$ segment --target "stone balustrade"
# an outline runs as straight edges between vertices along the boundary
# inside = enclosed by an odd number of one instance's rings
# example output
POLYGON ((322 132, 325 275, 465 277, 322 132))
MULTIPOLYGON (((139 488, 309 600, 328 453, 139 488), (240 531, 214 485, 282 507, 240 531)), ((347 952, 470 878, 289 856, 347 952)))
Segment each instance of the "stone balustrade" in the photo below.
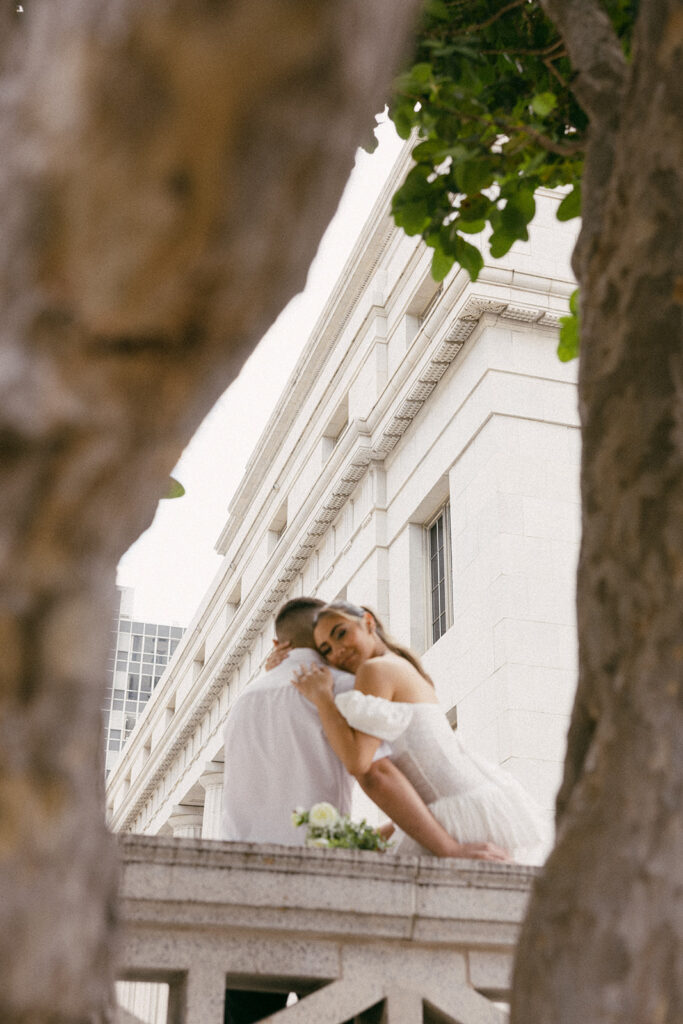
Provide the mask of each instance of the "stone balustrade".
MULTIPOLYGON (((298 992, 299 1001, 266 1019, 273 1024, 339 1024, 350 1021, 384 1024, 501 1024, 505 1021, 514 946, 536 868, 523 866, 383 855, 368 852, 243 844, 139 835, 120 835, 122 870, 120 901, 122 936, 118 974, 120 980, 168 984, 168 1024, 222 1024, 225 987, 298 992)), ((133 1019, 122 1009, 120 1021, 133 1019)))

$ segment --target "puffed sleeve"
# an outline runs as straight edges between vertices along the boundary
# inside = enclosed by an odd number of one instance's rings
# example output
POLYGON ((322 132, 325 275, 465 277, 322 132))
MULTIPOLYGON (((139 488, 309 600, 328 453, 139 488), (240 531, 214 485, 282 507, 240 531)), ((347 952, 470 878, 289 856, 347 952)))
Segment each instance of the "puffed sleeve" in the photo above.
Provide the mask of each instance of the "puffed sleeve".
POLYGON ((335 701, 338 709, 351 727, 365 733, 390 742, 396 740, 406 729, 411 720, 414 704, 395 702, 353 689, 337 695, 335 701))

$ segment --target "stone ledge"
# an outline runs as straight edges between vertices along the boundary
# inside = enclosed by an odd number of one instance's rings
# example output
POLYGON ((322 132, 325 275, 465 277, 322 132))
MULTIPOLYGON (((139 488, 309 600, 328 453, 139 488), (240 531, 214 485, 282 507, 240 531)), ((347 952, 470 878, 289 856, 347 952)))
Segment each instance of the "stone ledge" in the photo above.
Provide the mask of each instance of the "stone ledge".
POLYGON ((124 864, 136 863, 197 866, 225 869, 247 868, 251 871, 273 871, 336 876, 370 877, 401 881, 406 879, 459 886, 479 886, 495 888, 528 890, 534 878, 540 874, 541 869, 530 865, 512 864, 496 864, 473 860, 430 857, 401 856, 390 852, 379 854, 369 851, 338 849, 330 850, 273 844, 242 843, 126 833, 120 833, 116 838, 124 864))
POLYGON ((382 1002, 388 1024, 420 1024, 423 1003, 437 1007, 443 1020, 465 1024, 502 1024, 504 1017, 491 1000, 506 998, 518 930, 537 868, 364 852, 234 843, 125 834, 117 837, 122 860, 119 912, 122 928, 118 975, 121 979, 167 982, 174 1010, 169 1019, 180 1024, 220 1024, 225 986, 313 993, 272 1018, 273 1024, 338 1024, 382 1002), (412 1008, 409 1021, 403 1013, 409 1002, 412 1008))
POLYGON ((123 919, 130 924, 159 927, 224 928, 303 933, 318 937, 360 934, 445 943, 458 941, 466 934, 475 945, 491 942, 497 934, 504 943, 514 941, 537 867, 399 856, 352 850, 330 850, 131 835, 118 836, 122 859, 121 907, 123 919))

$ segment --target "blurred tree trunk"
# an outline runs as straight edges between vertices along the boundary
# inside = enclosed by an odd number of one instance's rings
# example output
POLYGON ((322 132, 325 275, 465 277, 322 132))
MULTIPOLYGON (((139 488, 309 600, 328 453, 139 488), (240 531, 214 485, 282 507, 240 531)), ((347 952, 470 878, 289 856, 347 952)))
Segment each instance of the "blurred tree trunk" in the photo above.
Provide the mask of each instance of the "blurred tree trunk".
POLYGON ((356 146, 367 136, 410 37, 417 0, 195 0, 27 0, 21 15, 7 2, 0 13, 0 206, 3 214, 0 254, 0 504, 0 1017, 4 1024, 92 1021, 107 1003, 114 925, 116 860, 104 826, 100 713, 117 561, 151 520, 170 471, 194 430, 289 298, 302 288, 310 262, 350 172, 356 146))
POLYGON ((558 842, 534 895, 518 950, 512 1020, 517 1024, 670 1024, 683 1020, 681 877, 682 864, 683 544, 683 211, 683 6, 679 0, 651 0, 641 5, 633 61, 627 65, 595 0, 546 0, 545 6, 563 34, 579 77, 575 88, 591 117, 591 139, 584 184, 584 223, 574 262, 582 295, 580 394, 583 440, 582 490, 583 535, 578 582, 580 681, 570 729, 564 780, 558 799, 558 842))

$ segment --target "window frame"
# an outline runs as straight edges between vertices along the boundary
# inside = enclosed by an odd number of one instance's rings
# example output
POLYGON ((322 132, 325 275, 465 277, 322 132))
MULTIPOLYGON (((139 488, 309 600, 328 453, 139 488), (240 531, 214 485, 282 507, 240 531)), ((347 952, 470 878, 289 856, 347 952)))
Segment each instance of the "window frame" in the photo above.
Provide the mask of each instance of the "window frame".
POLYGON ((424 577, 426 598, 426 650, 438 642, 453 625, 453 568, 451 534, 451 509, 450 498, 443 501, 437 510, 423 526, 425 557, 424 561, 425 567, 424 577), (441 518, 443 521, 444 575, 438 582, 444 582, 444 609, 435 618, 433 596, 436 588, 432 585, 432 530, 441 518), (435 637, 435 628, 443 616, 445 621, 443 627, 439 626, 440 632, 435 637))

